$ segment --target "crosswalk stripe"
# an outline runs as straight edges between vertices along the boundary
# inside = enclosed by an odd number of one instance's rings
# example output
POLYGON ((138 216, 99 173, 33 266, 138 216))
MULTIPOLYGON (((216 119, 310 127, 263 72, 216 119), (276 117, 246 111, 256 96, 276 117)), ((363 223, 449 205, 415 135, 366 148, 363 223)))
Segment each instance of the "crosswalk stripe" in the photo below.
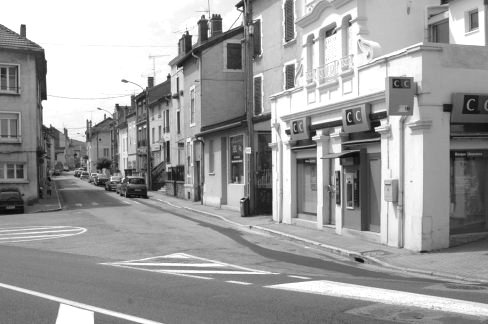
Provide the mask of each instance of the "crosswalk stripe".
POLYGON ((391 305, 415 307, 440 311, 476 316, 488 317, 488 304, 484 304, 480 303, 441 297, 377 288, 323 280, 310 281, 273 285, 264 287, 269 288, 308 293, 351 299, 380 303, 391 305))
POLYGON ((58 315, 56 320, 56 324, 94 324, 94 312, 85 310, 68 305, 60 304, 58 315))

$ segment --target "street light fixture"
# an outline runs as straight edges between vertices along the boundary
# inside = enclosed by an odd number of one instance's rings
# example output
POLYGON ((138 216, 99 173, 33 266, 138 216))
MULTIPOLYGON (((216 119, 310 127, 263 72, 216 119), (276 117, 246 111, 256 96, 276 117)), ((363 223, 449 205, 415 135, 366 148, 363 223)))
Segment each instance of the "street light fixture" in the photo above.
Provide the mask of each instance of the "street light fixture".
POLYGON ((151 171, 150 164, 151 166, 150 159, 150 152, 149 141, 150 137, 149 122, 149 116, 148 95, 148 88, 144 88, 140 85, 134 82, 124 79, 122 79, 121 82, 126 83, 130 83, 135 85, 141 88, 144 93, 145 99, 144 103, 146 114, 146 137, 147 137, 146 141, 146 145, 147 167, 146 165, 147 171, 147 185, 149 191, 152 187, 151 171))

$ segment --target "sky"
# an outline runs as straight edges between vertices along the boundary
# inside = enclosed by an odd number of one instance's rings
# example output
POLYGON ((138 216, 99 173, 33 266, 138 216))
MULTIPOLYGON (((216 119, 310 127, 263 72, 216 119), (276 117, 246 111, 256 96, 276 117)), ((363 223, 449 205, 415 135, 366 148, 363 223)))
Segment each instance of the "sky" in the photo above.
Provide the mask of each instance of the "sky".
POLYGON ((197 22, 203 14, 208 18, 208 9, 213 14, 222 14, 224 31, 240 25, 242 17, 235 7, 238 0, 91 0, 78 1, 56 0, 17 0, 3 2, 0 24, 20 34, 20 24, 26 24, 27 38, 44 48, 47 62, 47 100, 43 101, 43 122, 47 127, 51 125, 60 130, 67 127, 70 138, 85 141, 86 119, 91 120, 95 124, 103 120, 104 114, 109 115, 106 111, 113 112, 115 104, 130 105, 130 95, 142 92, 138 86, 128 83, 122 83, 120 79, 126 79, 146 88, 148 77, 155 75, 155 85, 165 81, 170 69, 167 63, 177 56, 179 38, 187 29, 193 36, 193 43, 197 38, 197 22))

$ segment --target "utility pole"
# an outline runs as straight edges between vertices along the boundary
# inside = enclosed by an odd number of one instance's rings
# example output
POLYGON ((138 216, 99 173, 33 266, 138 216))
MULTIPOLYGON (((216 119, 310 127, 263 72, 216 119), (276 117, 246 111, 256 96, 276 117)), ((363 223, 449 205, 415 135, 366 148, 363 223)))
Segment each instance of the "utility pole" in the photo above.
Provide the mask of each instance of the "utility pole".
POLYGON ((253 28, 251 0, 243 0, 244 10, 244 38, 245 36, 244 50, 245 78, 246 82, 245 101, 247 125, 248 129, 248 146, 251 152, 248 156, 248 190, 247 190, 249 201, 249 215, 254 215, 255 211, 255 149, 254 141, 253 106, 254 102, 253 89, 253 54, 254 32, 253 28))

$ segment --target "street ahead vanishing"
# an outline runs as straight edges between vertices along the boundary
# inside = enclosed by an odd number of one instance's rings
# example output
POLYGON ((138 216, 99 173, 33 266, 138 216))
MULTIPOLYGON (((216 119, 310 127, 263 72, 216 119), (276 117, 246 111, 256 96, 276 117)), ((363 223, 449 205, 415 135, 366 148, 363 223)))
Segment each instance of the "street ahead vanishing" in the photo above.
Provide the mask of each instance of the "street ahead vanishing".
POLYGON ((391 323, 395 322, 422 323, 482 323, 488 320, 488 288, 481 286, 468 286, 461 282, 446 282, 394 273, 264 233, 238 228, 220 220, 164 203, 164 197, 149 194, 150 199, 125 198, 68 175, 55 178, 64 209, 58 212, 0 216, 0 323, 256 323, 391 323))

